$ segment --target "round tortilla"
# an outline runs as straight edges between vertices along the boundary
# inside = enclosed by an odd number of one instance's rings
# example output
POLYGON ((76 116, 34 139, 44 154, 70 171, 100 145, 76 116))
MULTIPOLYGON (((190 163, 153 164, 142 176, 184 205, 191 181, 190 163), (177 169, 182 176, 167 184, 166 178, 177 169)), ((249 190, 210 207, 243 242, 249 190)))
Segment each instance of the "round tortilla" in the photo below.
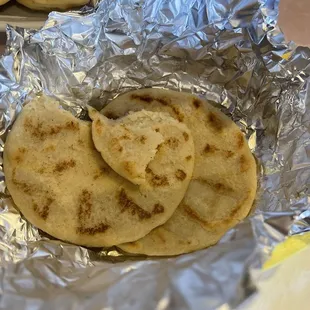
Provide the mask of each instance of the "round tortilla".
POLYGON ((106 163, 117 173, 133 183, 138 185, 147 184, 148 171, 150 163, 155 157, 159 149, 164 146, 165 142, 171 144, 169 148, 164 147, 161 155, 173 163, 182 163, 182 165, 177 167, 166 162, 162 162, 161 170, 170 180, 170 186, 174 186, 174 183, 179 183, 175 176, 175 169, 179 170, 179 174, 188 173, 186 167, 189 167, 192 175, 193 161, 189 162, 184 159, 190 153, 185 149, 185 154, 179 154, 180 150, 177 146, 178 142, 184 140, 188 146, 193 143, 192 140, 187 144, 184 137, 188 138, 190 134, 188 128, 173 118, 167 113, 146 111, 144 110, 129 114, 129 115, 118 120, 110 120, 92 108, 89 108, 89 115, 93 121, 92 126, 92 136, 96 148, 101 154, 106 163), (179 160, 183 157, 183 162, 179 160))
POLYGON ((96 247, 114 245, 135 240, 144 236, 151 230, 167 221, 183 198, 192 175, 193 164, 185 163, 185 159, 181 158, 172 163, 167 169, 163 168, 169 159, 171 153, 179 152, 187 156, 194 156, 193 141, 186 126, 179 124, 182 130, 178 134, 183 137, 183 130, 188 131, 189 137, 188 141, 182 140, 174 150, 170 148, 166 140, 175 136, 165 136, 164 142, 149 165, 149 170, 146 183, 140 186, 135 185, 118 175, 106 164, 94 146, 91 133, 91 123, 78 120, 68 112, 61 109, 54 100, 43 97, 32 101, 24 107, 7 138, 4 151, 4 169, 7 187, 16 205, 27 219, 36 226, 54 237, 77 244, 96 247), (182 180, 177 179, 175 172, 182 166, 186 175, 182 180), (174 174, 167 174, 173 169, 174 174))
POLYGON ((135 242, 125 244, 118 246, 123 250, 130 253, 153 255, 176 255, 208 247, 218 242, 221 237, 231 228, 246 217, 251 209, 256 193, 257 187, 256 164, 244 136, 236 124, 219 110, 195 96, 186 93, 157 89, 143 89, 126 93, 118 97, 105 107, 103 112, 107 117, 115 119, 125 115, 130 111, 138 111, 143 109, 151 111, 167 112, 173 117, 187 125, 193 136, 195 147, 195 165, 192 179, 185 197, 171 218, 163 225, 156 228, 145 237, 135 242))

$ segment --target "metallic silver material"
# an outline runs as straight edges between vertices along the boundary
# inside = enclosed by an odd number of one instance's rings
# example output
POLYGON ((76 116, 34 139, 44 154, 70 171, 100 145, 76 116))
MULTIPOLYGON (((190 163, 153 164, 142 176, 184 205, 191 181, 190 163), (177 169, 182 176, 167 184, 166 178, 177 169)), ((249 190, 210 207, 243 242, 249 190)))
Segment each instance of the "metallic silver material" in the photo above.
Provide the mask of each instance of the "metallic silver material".
POLYGON ((65 108, 82 119, 85 115, 85 105, 89 103, 99 109, 120 93, 142 87, 161 87, 192 92, 212 102, 232 117, 245 133, 261 167, 260 189, 254 214, 248 219, 226 234, 219 244, 211 248, 182 256, 170 258, 125 257, 115 249, 103 250, 87 249, 53 240, 26 222, 15 209, 6 189, 1 167, 0 184, 1 198, 0 223, 0 309, 119 309, 147 310, 182 309, 233 309, 255 291, 255 286, 250 277, 250 271, 261 266, 276 244, 284 240, 286 236, 308 231, 310 226, 309 199, 310 167, 310 101, 307 81, 310 69, 310 51, 284 42, 284 38, 276 25, 278 0, 211 0, 207 1, 197 0, 103 0, 95 10, 88 9, 81 13, 51 13, 44 27, 38 31, 7 27, 8 40, 6 54, 0 60, 0 146, 2 151, 7 131, 29 96, 41 91, 59 99, 65 108))

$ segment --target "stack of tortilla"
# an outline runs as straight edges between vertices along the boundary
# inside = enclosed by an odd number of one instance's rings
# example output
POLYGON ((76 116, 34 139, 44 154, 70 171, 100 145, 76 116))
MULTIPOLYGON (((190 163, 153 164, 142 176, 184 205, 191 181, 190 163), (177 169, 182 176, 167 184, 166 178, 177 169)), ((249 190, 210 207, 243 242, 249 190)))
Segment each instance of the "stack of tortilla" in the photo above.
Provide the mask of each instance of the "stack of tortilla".
POLYGON ((251 209, 257 190, 256 164, 242 132, 226 115, 206 102, 190 94, 158 89, 144 89, 126 93, 113 100, 101 113, 89 107, 90 122, 79 120, 61 108, 57 101, 44 97, 38 98, 27 104, 18 117, 6 141, 4 153, 4 168, 7 187, 17 207, 30 222, 42 230, 55 237, 75 244, 96 247, 117 246, 127 253, 154 255, 176 255, 204 248, 214 244, 231 228, 246 217, 251 209))

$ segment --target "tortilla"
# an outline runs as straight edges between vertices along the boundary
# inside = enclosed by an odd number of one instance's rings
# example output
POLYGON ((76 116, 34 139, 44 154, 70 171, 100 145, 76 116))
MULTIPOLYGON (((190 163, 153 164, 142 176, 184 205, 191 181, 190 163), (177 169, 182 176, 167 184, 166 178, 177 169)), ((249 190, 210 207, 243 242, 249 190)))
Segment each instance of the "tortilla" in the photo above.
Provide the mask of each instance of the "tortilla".
POLYGON ((154 159, 160 147, 162 157, 166 157, 160 168, 162 174, 164 173, 169 179, 170 186, 175 183, 179 184, 179 180, 175 178, 176 168, 180 175, 182 170, 187 174, 187 166, 192 172, 193 166, 193 161, 189 162, 184 158, 189 155, 188 149, 184 148, 185 154, 180 153, 181 149, 176 145, 181 142, 186 143, 187 146, 193 145, 192 138, 190 141, 185 141, 184 136, 185 134, 188 140, 191 134, 186 126, 173 118, 167 113, 152 112, 143 110, 138 112, 132 113, 125 117, 118 120, 110 120, 95 110, 89 108, 89 115, 93 121, 92 126, 92 136, 96 148, 101 154, 106 163, 117 173, 133 183, 139 185, 146 184, 150 162, 154 159), (182 164, 177 167, 176 165, 169 165, 169 162, 182 164), (169 148, 163 147, 166 143, 171 144, 169 148))
POLYGON ((116 119, 125 115, 130 111, 138 111, 144 109, 150 111, 167 112, 173 117, 187 125, 193 136, 195 147, 195 165, 192 179, 185 197, 171 218, 163 225, 154 229, 151 233, 136 242, 124 244, 119 246, 122 250, 131 253, 153 255, 176 255, 208 247, 215 244, 227 231, 245 218, 251 209, 256 193, 257 185, 256 164, 243 134, 233 121, 224 115, 221 111, 195 96, 187 93, 156 89, 144 89, 126 93, 116 98, 102 110, 107 117, 116 119))
MULTIPOLYGON (((34 100, 25 106, 15 122, 6 142, 4 152, 4 170, 8 189, 15 203, 26 219, 36 226, 54 237, 80 245, 93 246, 109 246, 138 239, 144 236, 151 230, 167 221, 183 198, 192 174, 193 165, 188 164, 184 165, 184 158, 179 159, 164 171, 159 169, 158 165, 163 168, 168 159, 171 152, 180 152, 187 156, 194 156, 193 142, 190 136, 189 141, 181 141, 176 149, 170 150, 169 145, 163 145, 149 164, 150 171, 147 177, 147 182, 142 186, 135 185, 115 173, 104 161, 93 145, 91 131, 91 123, 78 120, 68 112, 61 109, 58 103, 51 99, 43 98, 34 100), (184 180, 177 180, 175 173, 182 166, 186 174, 184 180), (174 175, 165 175, 169 169, 174 169, 174 175)), ((182 129, 187 128, 181 124, 182 129)))

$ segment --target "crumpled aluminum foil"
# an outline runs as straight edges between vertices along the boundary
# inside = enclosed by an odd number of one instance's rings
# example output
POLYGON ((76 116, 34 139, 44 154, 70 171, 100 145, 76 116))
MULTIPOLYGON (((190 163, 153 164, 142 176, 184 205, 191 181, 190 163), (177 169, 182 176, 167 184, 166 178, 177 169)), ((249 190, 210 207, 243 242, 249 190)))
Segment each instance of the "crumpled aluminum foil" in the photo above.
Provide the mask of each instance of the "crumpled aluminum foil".
POLYGON ((177 0, 173 1, 159 0, 102 0, 95 10, 88 9, 81 12, 51 13, 44 27, 38 31, 7 27, 8 38, 6 54, 0 60, 0 135, 2 152, 6 134, 27 97, 41 91, 60 100, 65 108, 80 118, 85 116, 85 106, 88 102, 99 109, 121 92, 143 87, 163 87, 195 93, 211 101, 232 117, 246 134, 251 148, 261 165, 260 191, 255 212, 251 217, 226 234, 219 244, 208 249, 177 257, 157 259, 126 258, 115 250, 92 250, 52 240, 27 222, 15 209, 5 187, 4 176, 1 167, 0 252, 0 309, 127 309, 170 309, 221 310, 234 309, 256 290, 249 274, 263 264, 276 244, 284 240, 286 236, 308 231, 310 227, 309 193, 310 173, 310 104, 307 80, 310 69, 310 50, 285 43, 283 36, 276 25, 278 0, 177 0))

